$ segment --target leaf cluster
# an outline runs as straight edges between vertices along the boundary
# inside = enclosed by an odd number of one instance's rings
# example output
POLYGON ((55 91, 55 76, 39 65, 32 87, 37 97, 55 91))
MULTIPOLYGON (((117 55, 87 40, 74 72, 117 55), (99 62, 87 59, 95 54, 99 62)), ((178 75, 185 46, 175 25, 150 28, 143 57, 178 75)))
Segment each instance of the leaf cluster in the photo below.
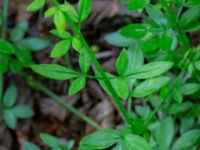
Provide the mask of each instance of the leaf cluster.
POLYGON ((10 85, 6 90, 1 99, 1 96, 0 99, 0 103, 2 106, 1 110, 1 114, 7 126, 12 129, 15 129, 17 124, 17 119, 26 119, 31 117, 35 114, 34 113, 31 107, 27 105, 23 104, 16 104, 17 96, 18 95, 17 88, 15 85, 10 85))
MULTIPOLYGON (((59 138, 58 140, 58 138, 48 134, 43 134, 45 133, 41 134, 40 133, 40 137, 43 142, 53 150, 71 150, 73 147, 75 143, 74 140, 71 140, 66 143, 68 144, 63 144, 59 138)), ((23 150, 41 150, 38 146, 32 143, 27 141, 23 146, 23 150)))
MULTIPOLYGON (((126 123, 120 132, 113 129, 103 129, 95 132, 87 136, 81 140, 79 150, 87 150, 112 148, 114 150, 148 150, 152 149, 161 150, 182 150, 186 149, 197 150, 199 145, 200 137, 197 119, 200 114, 200 106, 198 102, 200 86, 200 46, 192 47, 187 34, 189 32, 200 30, 199 13, 200 4, 199 0, 161 0, 152 5, 149 0, 122 0, 120 1, 128 5, 128 11, 145 11, 145 16, 142 23, 131 23, 126 25, 115 32, 105 36, 105 40, 110 44, 121 48, 122 49, 115 63, 116 69, 116 74, 112 74, 103 70, 81 34, 81 26, 90 13, 91 7, 91 0, 79 0, 77 9, 66 1, 62 4, 55 0, 51 0, 54 5, 45 12, 45 18, 52 17, 55 27, 51 32, 53 35, 57 36, 60 40, 54 47, 51 53, 51 57, 56 58, 62 57, 68 53, 71 47, 77 52, 78 56, 79 69, 75 70, 66 66, 54 64, 45 64, 31 65, 31 69, 35 72, 45 77, 57 80, 72 80, 71 84, 68 90, 69 96, 80 91, 85 87, 88 78, 96 79, 104 90, 113 97, 120 111, 125 119, 126 123), (134 102, 136 99, 143 102, 141 106, 134 102), (73 33, 66 31, 68 25, 72 29, 73 33), (122 104, 122 101, 127 104, 127 112, 122 104), (90 67, 92 63, 95 67, 90 67)), ((40 4, 38 0, 34 0, 28 7, 28 11, 35 11, 44 6, 45 2, 44 0, 40 4)))
POLYGON ((18 23, 13 29, 10 34, 10 37, 11 41, 6 40, 4 39, 0 39, 0 73, 5 73, 11 70, 12 73, 20 73, 23 68, 28 66, 33 63, 31 52, 41 50, 49 46, 49 41, 45 40, 41 38, 35 37, 25 37, 28 29, 29 27, 28 23, 25 21, 18 23))

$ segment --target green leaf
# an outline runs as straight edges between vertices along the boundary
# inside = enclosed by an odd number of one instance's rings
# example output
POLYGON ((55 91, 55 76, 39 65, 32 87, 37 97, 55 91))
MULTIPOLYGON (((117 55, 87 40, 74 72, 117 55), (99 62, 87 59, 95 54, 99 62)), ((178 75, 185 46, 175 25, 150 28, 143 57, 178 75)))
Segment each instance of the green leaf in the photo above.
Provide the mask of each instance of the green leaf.
POLYGON ((131 48, 130 46, 127 52, 128 52, 128 58, 129 56, 128 60, 129 64, 128 62, 128 67, 126 71, 126 74, 131 73, 143 66, 144 62, 144 57, 142 52, 140 48, 137 46, 134 47, 133 45, 131 48))
POLYGON ((17 59, 15 59, 19 61, 20 59, 21 63, 23 63, 23 66, 26 66, 33 63, 31 52, 30 50, 22 48, 23 49, 16 49, 16 54, 15 52, 17 59))
POLYGON ((160 97, 161 101, 165 100, 168 96, 171 91, 170 90, 169 86, 164 86, 160 91, 160 97))
POLYGON ((185 6, 190 7, 196 6, 200 6, 200 1, 198 0, 188 0, 185 4, 185 6))
POLYGON ((71 34, 69 32, 63 31, 59 31, 55 29, 54 29, 49 32, 55 36, 59 37, 59 38, 67 40, 65 39, 71 39, 71 34))
POLYGON ((152 150, 149 144, 141 137, 137 135, 129 134, 127 136, 126 134, 124 141, 126 144, 128 148, 127 150, 152 150))
POLYGON ((108 148, 118 141, 120 137, 119 133, 116 131, 112 129, 102 129, 100 130, 95 132, 83 138, 80 143, 80 150, 82 146, 83 147, 87 149, 87 150, 100 149, 104 149, 108 148))
POLYGON ((144 97, 156 92, 161 88, 166 85, 169 81, 170 79, 167 77, 156 77, 158 78, 153 78, 146 80, 143 82, 138 86, 136 88, 132 94, 130 94, 134 97, 144 97))
POLYGON ((9 64, 11 57, 12 56, 8 54, 4 54, 0 52, 0 73, 3 74, 1 73, 6 73, 7 72, 9 68, 9 64))
POLYGON ((184 85, 181 87, 181 93, 184 95, 191 95, 198 91, 200 88, 200 84, 194 83, 188 83, 184 85))
POLYGON ((171 105, 168 109, 169 110, 167 110, 170 115, 178 115, 184 113, 190 109, 192 105, 192 103, 188 102, 184 102, 186 103, 176 103, 171 105))
POLYGON ((165 31, 162 35, 160 39, 160 48, 163 50, 168 51, 166 50, 171 50, 172 49, 173 39, 174 38, 172 32, 170 30, 166 30, 168 31, 165 31))
POLYGON ((148 106, 137 106, 136 105, 135 110, 137 113, 138 114, 143 118, 146 119, 148 118, 150 113, 151 113, 150 107, 148 106))
POLYGON ((181 91, 181 80, 183 79, 178 78, 175 82, 174 87, 173 85, 172 96, 173 98, 176 102, 181 103, 182 103, 183 97, 181 91))
POLYGON ((168 25, 168 20, 167 19, 162 12, 162 11, 159 10, 159 9, 152 5, 148 5, 148 8, 147 6, 146 10, 150 18, 157 24, 161 26, 163 26, 164 24, 164 26, 168 25))
POLYGON ((82 51, 82 44, 80 40, 78 38, 74 37, 73 36, 72 42, 72 46, 77 52, 81 53, 82 51))
POLYGON ((10 69, 14 74, 19 73, 22 69, 24 64, 18 60, 12 60, 14 61, 10 62, 11 64, 10 65, 10 69))
POLYGON ((140 39, 146 36, 147 32, 146 28, 144 24, 131 24, 129 25, 128 25, 124 27, 122 27, 119 31, 120 34, 126 37, 136 39, 140 39))
POLYGON ((51 17, 52 16, 56 13, 57 10, 56 7, 52 7, 48 9, 45 11, 44 17, 47 18, 51 17))
POLYGON ((82 72, 83 73, 85 74, 89 71, 90 67, 90 59, 88 55, 86 54, 88 53, 81 53, 79 59, 79 65, 82 72))
POLYGON ((39 51, 44 49, 48 47, 50 43, 49 41, 41 38, 35 37, 29 37, 25 39, 24 39, 18 43, 25 48, 29 50, 35 51, 39 51))
POLYGON ((123 76, 127 69, 128 65, 128 55, 126 49, 123 49, 120 54, 116 62, 116 66, 118 74, 121 76, 123 76))
POLYGON ((14 52, 14 48, 12 44, 5 40, 1 39, 0 40, 0 52, 3 53, 8 54, 12 54, 14 52))
POLYGON ((14 129, 16 128, 17 119, 15 115, 11 109, 7 109, 3 111, 3 117, 5 122, 9 128, 14 129))
POLYGON ((78 13, 79 17, 77 18, 79 18, 79 22, 82 22, 88 17, 91 10, 92 5, 92 1, 90 0, 79 0, 78 5, 78 13))
POLYGON ((71 95, 75 94, 81 90, 82 89, 83 89, 86 83, 86 77, 84 76, 82 76, 73 81, 69 88, 69 95, 71 95))
POLYGON ((60 4, 60 8, 63 12, 68 14, 71 19, 76 23, 78 22, 78 15, 73 5, 66 1, 65 2, 65 3, 61 5, 60 4))
POLYGON ((42 64, 38 65, 32 65, 31 68, 33 71, 45 77, 57 80, 68 80, 79 76, 80 75, 76 72, 68 68, 55 64, 42 64))
POLYGON ((199 60, 195 62, 194 65, 196 69, 200 71, 200 60, 199 60))
POLYGON ((175 146, 174 146, 176 150, 183 150, 191 148, 192 146, 199 143, 200 137, 200 131, 199 129, 196 129, 189 131, 185 133, 176 141, 175 146))
POLYGON ((115 32, 107 34, 104 38, 106 42, 114 46, 121 47, 127 47, 131 45, 134 45, 134 40, 129 38, 127 38, 123 36, 118 32, 115 32))
POLYGON ((30 4, 28 5, 27 10, 29 12, 33 12, 38 10, 42 8, 45 4, 45 0, 35 0, 30 4))
POLYGON ((15 114, 15 116, 21 119, 24 119, 32 117, 34 114, 33 110, 30 106, 26 105, 18 105, 16 106, 12 109, 14 114, 15 114))
POLYGON ((198 104, 196 104, 192 106, 186 116, 186 117, 190 118, 194 117, 192 118, 196 117, 199 117, 200 115, 200 105, 198 104))
POLYGON ((58 139, 55 137, 48 134, 46 134, 42 133, 41 135, 40 133, 40 137, 41 139, 44 143, 52 148, 56 148, 54 149, 59 148, 60 148, 60 143, 59 139, 58 139))
POLYGON ((23 150, 40 150, 40 148, 36 145, 30 142, 25 142, 25 144, 23 146, 23 150))
POLYGON ((112 149, 113 150, 131 150, 129 149, 128 148, 125 142, 123 141, 119 143, 117 143, 119 144, 112 149))
POLYGON ((19 23, 18 23, 12 31, 11 34, 11 40, 15 42, 16 42, 23 38, 25 35, 27 31, 29 26, 27 21, 23 21, 19 23))
POLYGON ((153 62, 143 66, 138 69, 135 70, 135 72, 128 74, 124 75, 128 78, 142 79, 146 79, 155 77, 160 75, 168 71, 173 65, 173 64, 174 63, 165 61, 162 61, 158 62, 153 62))
POLYGON ((116 79, 115 84, 114 82, 114 87, 118 95, 124 100, 126 100, 126 99, 129 95, 129 88, 127 82, 123 79, 119 78, 121 79, 116 79))
POLYGON ((16 101, 17 99, 17 87, 14 85, 10 85, 7 90, 6 90, 4 95, 3 98, 3 105, 8 108, 12 107, 16 101))
POLYGON ((136 117, 135 119, 134 117, 132 129, 133 131, 131 132, 133 132, 132 135, 134 134, 133 133, 137 134, 139 134, 137 135, 145 133, 146 127, 144 126, 145 122, 144 118, 138 117, 136 117))
POLYGON ((191 32, 196 31, 200 29, 200 21, 198 20, 196 21, 195 21, 183 28, 185 29, 182 29, 186 32, 191 32))
POLYGON ((158 135, 158 143, 160 146, 160 147, 162 150, 169 149, 172 141, 173 140, 174 132, 175 132, 173 119, 170 117, 166 118, 161 122, 161 124, 158 135))
MULTIPOLYGON (((126 75, 127 74, 134 72, 137 69, 143 66, 144 62, 144 57, 142 52, 139 46, 135 45, 137 46, 133 46, 129 47, 128 52, 129 59, 128 62, 128 67, 126 71, 126 75)), ((135 79, 131 79, 125 78, 128 83, 130 89, 131 88, 132 88, 133 85, 136 80, 135 79)))
POLYGON ((187 118, 181 118, 180 127, 180 133, 182 134, 187 131, 193 127, 195 122, 195 118, 189 118, 185 117, 187 118))
POLYGON ((174 89, 172 93, 172 95, 175 101, 179 103, 182 103, 183 97, 181 93, 182 92, 176 89, 174 89))
POLYGON ((129 4, 128 5, 128 10, 130 11, 142 9, 146 7, 150 2, 150 0, 131 0, 129 4))
POLYGON ((64 15, 61 11, 57 11, 54 16, 54 23, 56 27, 56 29, 60 32, 65 30, 66 28, 66 20, 64 15))
POLYGON ((151 39, 150 39, 146 41, 143 42, 141 46, 141 48, 143 52, 148 54, 151 53, 156 52, 154 51, 158 50, 159 46, 159 39, 157 38, 153 38, 151 39))
POLYGON ((190 8, 181 15, 180 22, 180 26, 183 28, 187 27, 189 25, 193 22, 197 21, 200 16, 200 8, 198 7, 192 7, 190 8))
POLYGON ((58 58, 66 54, 69 50, 71 44, 71 40, 69 39, 65 40, 63 40, 57 43, 53 49, 51 53, 51 57, 56 58, 58 58))
POLYGON ((68 141, 66 148, 66 150, 70 150, 74 147, 75 143, 75 140, 72 140, 68 141))

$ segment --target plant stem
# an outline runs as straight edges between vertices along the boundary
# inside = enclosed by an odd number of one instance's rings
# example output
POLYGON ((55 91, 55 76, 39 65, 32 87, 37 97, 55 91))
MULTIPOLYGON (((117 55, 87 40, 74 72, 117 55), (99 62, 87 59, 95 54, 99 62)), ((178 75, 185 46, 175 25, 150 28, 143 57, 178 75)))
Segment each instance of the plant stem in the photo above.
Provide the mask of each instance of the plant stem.
POLYGON ((80 111, 75 108, 71 105, 67 103, 62 99, 46 87, 42 85, 42 84, 36 81, 31 77, 30 76, 26 76, 24 75, 27 80, 27 83, 33 88, 42 92, 48 96, 48 97, 52 98, 52 100, 61 105, 66 109, 74 114, 92 126, 97 129, 101 129, 100 125, 99 125, 93 120, 85 115, 80 111))
MULTIPOLYGON (((178 11, 177 16, 177 20, 179 18, 183 9, 183 7, 184 6, 182 5, 181 5, 178 11)), ((182 2, 184 5, 185 2, 185 0, 182 0, 182 2)))
POLYGON ((158 105, 153 111, 145 122, 144 125, 144 127, 147 127, 148 126, 150 122, 153 117, 157 112, 158 111, 165 100, 163 98, 158 105))
POLYGON ((59 6, 59 4, 57 0, 50 0, 54 5, 59 6))
POLYGON ((104 79, 106 85, 110 91, 111 94, 114 99, 118 109, 120 112, 122 116, 122 117, 127 125, 130 125, 131 123, 131 121, 126 111, 126 110, 121 102, 121 101, 116 92, 111 84, 111 83, 104 70, 103 69, 95 56, 95 55, 90 48, 88 44, 82 34, 78 29, 74 23, 71 19, 66 13, 65 15, 66 19, 69 25, 75 34, 79 36, 80 37, 80 41, 81 41, 85 49, 85 50, 89 56, 98 72, 99 72, 100 76, 105 79, 105 81, 104 79))
MULTIPOLYGON (((160 108, 165 100, 168 100, 170 97, 170 95, 166 96, 165 98, 161 99, 160 103, 158 105, 153 111, 145 122, 144 125, 144 127, 147 127, 151 120, 155 114, 160 108)), ((168 93, 172 93, 173 87, 175 83, 175 81, 170 85, 170 89, 168 93)), ((183 76, 184 72, 184 70, 181 70, 181 71, 177 77, 176 80, 182 76, 183 76)))
POLYGON ((7 23, 8 9, 8 0, 4 0, 4 4, 3 15, 3 21, 2 34, 1 36, 4 40, 6 38, 7 30, 7 23))
POLYGON ((128 105, 127 109, 129 113, 132 111, 132 97, 129 97, 128 100, 128 105))

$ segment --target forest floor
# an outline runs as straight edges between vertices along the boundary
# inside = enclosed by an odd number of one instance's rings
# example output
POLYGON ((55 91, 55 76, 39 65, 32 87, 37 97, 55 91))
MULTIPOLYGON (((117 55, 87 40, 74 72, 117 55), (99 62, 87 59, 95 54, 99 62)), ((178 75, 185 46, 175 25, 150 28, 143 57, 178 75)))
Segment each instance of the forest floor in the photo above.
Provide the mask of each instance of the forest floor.
MULTIPOLYGON (((94 128, 84 122, 69 112, 58 104, 52 101, 45 95, 29 87, 19 75, 13 75, 8 73, 6 76, 5 86, 11 83, 15 83, 18 87, 19 93, 18 104, 29 104, 34 108, 35 114, 33 118, 26 120, 20 120, 16 130, 9 130, 6 126, 1 123, 0 130, 0 144, 2 148, 1 150, 21 150, 23 142, 28 140, 45 148, 39 138, 39 133, 47 133, 59 137, 64 140, 74 139, 78 143, 83 136, 94 130, 94 128)), ((99 59, 104 69, 109 72, 115 73, 115 61, 120 49, 112 46, 105 42, 104 37, 107 34, 117 30, 124 25, 131 22, 142 22, 144 15, 143 13, 128 13, 126 7, 118 3, 114 0, 94 0, 92 13, 89 18, 84 24, 82 30, 84 35, 99 59)), ((39 76, 27 69, 25 71, 31 74, 39 81, 60 96, 65 101, 71 104, 81 111, 95 120, 103 127, 120 127, 122 121, 114 106, 110 98, 101 88, 97 82, 93 80, 89 80, 85 89, 81 92, 73 96, 68 96, 67 91, 69 84, 68 82, 49 80, 39 76)), ((38 36, 47 39, 51 42, 51 46, 44 51, 33 53, 34 61, 37 63, 58 63, 62 65, 66 65, 66 60, 65 58, 57 60, 50 59, 49 55, 52 47, 58 40, 49 33, 49 30, 53 27, 52 20, 47 20, 43 19, 43 13, 42 9, 39 13, 27 13, 26 8, 30 1, 31 0, 10 0, 9 5, 8 30, 10 30, 18 23, 25 20, 29 22, 29 28, 27 36, 38 36)), ((75 53, 71 52, 68 62, 74 68, 78 68, 78 61, 75 53)), ((191 34, 193 46, 200 41, 199 31, 191 34)), ((134 103, 144 105, 136 100, 134 103)), ((3 3, 3 0, 0 1, 0 7, 3 3)), ((71 1, 75 6, 77 2, 71 1)), ((47 4, 45 9, 51 5, 47 4)))

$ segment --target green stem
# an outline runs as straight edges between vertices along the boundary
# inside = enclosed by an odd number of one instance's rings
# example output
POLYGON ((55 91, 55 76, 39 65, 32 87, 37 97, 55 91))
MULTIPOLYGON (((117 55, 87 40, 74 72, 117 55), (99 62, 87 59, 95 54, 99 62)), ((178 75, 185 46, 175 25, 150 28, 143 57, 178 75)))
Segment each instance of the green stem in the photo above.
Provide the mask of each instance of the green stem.
POLYGON ((147 127, 154 116, 160 108, 165 100, 163 98, 158 105, 153 111, 145 122, 144 125, 144 127, 147 127))
MULTIPOLYGON (((144 125, 144 127, 147 127, 152 119, 153 117, 160 108, 165 100, 168 100, 170 98, 170 94, 169 96, 164 97, 166 98, 161 99, 160 103, 158 105, 153 111, 145 122, 144 125)), ((184 70, 181 70, 180 74, 177 76, 176 80, 181 77, 183 76, 184 72, 184 70)), ((175 83, 175 81, 171 84, 170 89, 168 93, 172 93, 172 90, 175 83)))
POLYGON ((85 39, 74 23, 71 19, 66 13, 65 15, 66 19, 69 25, 75 34, 79 36, 82 44, 83 44, 84 47, 86 51, 93 63, 95 67, 99 73, 101 77, 105 79, 105 83, 108 88, 109 89, 111 94, 114 99, 118 109, 120 112, 122 116, 122 117, 128 126, 129 125, 131 124, 131 121, 126 111, 126 110, 121 102, 121 101, 116 92, 111 84, 111 81, 110 83, 109 79, 103 69, 100 64, 96 58, 94 53, 93 53, 85 39))
POLYGON ((59 4, 57 0, 50 0, 52 4, 53 3, 55 6, 59 6, 59 4))
MULTIPOLYGON (((183 9, 183 5, 181 5, 178 10, 177 17, 178 20, 180 16, 183 9)), ((182 0, 182 4, 186 3, 185 2, 185 0, 182 0)))
POLYGON ((2 34, 1 36, 4 40, 6 38, 7 30, 7 23, 8 9, 8 0, 4 0, 4 4, 3 17, 3 21, 2 34))
POLYGON ((50 90, 44 86, 40 83, 34 80, 32 77, 28 76, 24 77, 27 79, 27 83, 33 88, 40 91, 41 92, 42 92, 48 96, 48 97, 52 98, 52 100, 64 107, 66 109, 74 114, 92 126, 97 129, 101 129, 100 125, 99 125, 93 120, 85 115, 80 111, 75 108, 71 105, 67 103, 62 99, 50 90))
POLYGON ((129 113, 132 112, 132 97, 129 97, 128 100, 128 108, 127 109, 129 113))

